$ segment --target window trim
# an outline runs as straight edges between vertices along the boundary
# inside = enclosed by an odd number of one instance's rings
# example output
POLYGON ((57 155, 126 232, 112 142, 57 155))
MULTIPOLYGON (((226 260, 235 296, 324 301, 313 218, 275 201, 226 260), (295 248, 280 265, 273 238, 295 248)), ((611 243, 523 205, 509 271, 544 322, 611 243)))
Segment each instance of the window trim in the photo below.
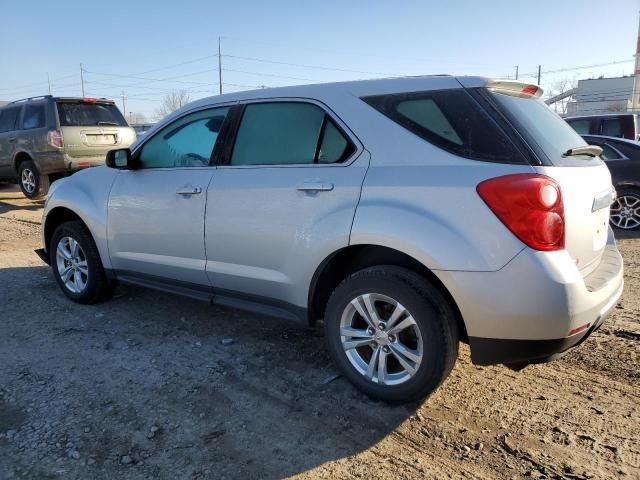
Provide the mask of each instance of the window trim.
MULTIPOLYGON (((224 145, 223 152, 216 164, 219 168, 249 169, 256 168, 312 168, 345 167, 351 165, 360 155, 364 149, 363 145, 355 135, 337 115, 324 103, 316 99, 301 97, 275 97, 256 99, 240 100, 237 105, 238 109, 233 124, 230 124, 230 131, 224 145), (231 165, 231 160, 241 122, 243 117, 245 108, 250 105, 264 103, 305 103, 317 106, 325 113, 318 141, 318 145, 321 141, 327 119, 332 121, 338 130, 346 139, 351 150, 345 158, 333 163, 321 163, 317 162, 301 164, 272 164, 250 165, 231 165)), ((316 145, 316 157, 318 148, 316 145)))
POLYGON ((169 116, 166 121, 158 123, 151 128, 145 136, 142 141, 131 150, 132 154, 132 160, 136 166, 136 170, 152 170, 156 171, 163 170, 189 169, 200 168, 208 168, 216 166, 215 159, 222 147, 222 143, 227 139, 223 139, 223 135, 228 127, 229 119, 237 105, 237 101, 226 102, 195 107, 174 118, 169 116), (189 115, 203 111, 217 109, 226 107, 230 109, 224 121, 213 148, 208 165, 193 167, 183 166, 144 168, 139 165, 139 157, 145 145, 159 134, 166 127, 189 115))

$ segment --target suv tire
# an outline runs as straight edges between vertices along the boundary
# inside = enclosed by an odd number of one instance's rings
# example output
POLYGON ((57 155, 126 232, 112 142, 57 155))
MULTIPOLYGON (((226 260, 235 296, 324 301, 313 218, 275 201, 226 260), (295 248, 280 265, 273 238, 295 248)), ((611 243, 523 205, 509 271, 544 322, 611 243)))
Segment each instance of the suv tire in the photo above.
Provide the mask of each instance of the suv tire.
POLYGON ((96 246, 88 229, 82 222, 77 220, 64 223, 57 227, 54 231, 49 249, 50 261, 55 279, 67 297, 75 302, 83 304, 93 304, 111 297, 115 283, 107 278, 96 246))
POLYGON ((356 272, 340 283, 329 299, 325 317, 325 333, 329 350, 343 375, 359 389, 370 397, 393 403, 400 403, 422 399, 434 391, 449 374, 457 358, 459 333, 455 315, 448 302, 441 292, 421 276, 407 269, 394 266, 378 266, 356 272), (365 317, 378 317, 372 324, 365 317))
POLYGON ((36 200, 42 198, 47 195, 50 183, 48 175, 41 175, 33 161, 29 160, 20 163, 18 170, 18 178, 21 190, 25 197, 32 200, 36 200))

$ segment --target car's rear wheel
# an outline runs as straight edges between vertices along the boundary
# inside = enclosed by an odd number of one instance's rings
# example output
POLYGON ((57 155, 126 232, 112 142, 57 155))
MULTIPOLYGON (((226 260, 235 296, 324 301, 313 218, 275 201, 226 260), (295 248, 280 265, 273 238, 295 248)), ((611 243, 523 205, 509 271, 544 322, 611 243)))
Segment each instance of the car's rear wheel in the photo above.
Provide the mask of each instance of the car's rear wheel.
POLYGON ((48 193, 49 185, 49 176, 40 174, 40 173, 33 161, 28 160, 21 163, 18 170, 20 187, 25 197, 34 200, 42 198, 48 193))
POLYGON ((65 295, 75 302, 85 304, 95 303, 109 297, 113 291, 113 283, 106 277, 97 248, 90 233, 84 224, 79 221, 71 221, 62 224, 54 231, 49 249, 50 261, 56 280, 65 295))
POLYGON ((455 317, 448 303, 441 293, 422 277, 407 269, 391 266, 380 266, 359 271, 345 279, 335 290, 328 303, 325 318, 326 337, 329 349, 343 375, 368 396, 391 402, 403 402, 421 399, 435 390, 446 377, 454 365, 458 349, 458 330, 455 317))
POLYGON ((632 189, 622 189, 617 192, 617 200, 612 204, 610 212, 610 221, 613 226, 622 230, 634 230, 640 228, 640 190, 632 189))

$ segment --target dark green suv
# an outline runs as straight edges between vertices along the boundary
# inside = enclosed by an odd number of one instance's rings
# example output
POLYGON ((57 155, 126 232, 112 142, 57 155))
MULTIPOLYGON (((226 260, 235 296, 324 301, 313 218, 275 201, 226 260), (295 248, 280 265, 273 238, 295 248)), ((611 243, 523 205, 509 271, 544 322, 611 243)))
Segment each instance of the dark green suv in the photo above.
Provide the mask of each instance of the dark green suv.
POLYGON ((82 168, 104 164, 106 154, 110 149, 127 147, 135 141, 136 135, 112 100, 89 98, 68 98, 44 96, 15 101, 0 108, 0 178, 18 178, 21 189, 27 198, 36 199, 45 196, 52 181, 82 168))

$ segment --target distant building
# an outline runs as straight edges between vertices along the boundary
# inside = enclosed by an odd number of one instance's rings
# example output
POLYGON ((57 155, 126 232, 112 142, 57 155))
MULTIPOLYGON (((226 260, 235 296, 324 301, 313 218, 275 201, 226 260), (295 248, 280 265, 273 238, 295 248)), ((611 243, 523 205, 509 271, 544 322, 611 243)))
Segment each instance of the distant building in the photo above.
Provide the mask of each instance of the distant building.
POLYGON ((572 115, 604 113, 625 112, 630 111, 632 107, 634 84, 634 76, 622 76, 624 77, 604 78, 579 80, 577 88, 573 95, 573 99, 567 105, 567 114, 572 115))

